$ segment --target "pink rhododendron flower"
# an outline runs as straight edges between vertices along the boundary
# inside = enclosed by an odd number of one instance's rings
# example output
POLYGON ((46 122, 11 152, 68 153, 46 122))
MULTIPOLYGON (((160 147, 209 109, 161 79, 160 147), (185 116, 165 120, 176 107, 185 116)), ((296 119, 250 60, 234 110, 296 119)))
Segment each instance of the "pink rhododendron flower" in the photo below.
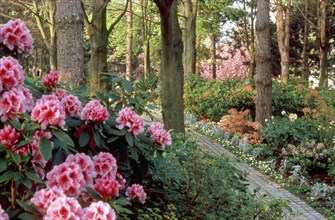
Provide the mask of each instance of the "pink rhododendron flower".
POLYGON ((52 87, 56 86, 59 77, 58 76, 58 72, 54 70, 51 70, 48 74, 43 77, 43 85, 48 87, 52 87))
POLYGON ((94 156, 93 159, 94 164, 94 168, 97 174, 97 176, 101 177, 105 175, 115 176, 117 172, 117 162, 115 158, 114 158, 112 154, 104 152, 100 152, 99 154, 94 156))
POLYGON ((29 110, 31 110, 31 108, 33 104, 32 96, 29 91, 28 89, 20 88, 14 88, 14 89, 4 92, 0 98, 0 111, 1 121, 3 122, 8 120, 9 119, 18 119, 18 114, 24 113, 29 110))
POLYGON ((119 195, 119 190, 121 187, 115 176, 105 175, 104 176, 100 178, 95 180, 95 182, 94 189, 101 195, 105 198, 108 197, 118 197, 119 195))
POLYGON ((82 218, 84 220, 115 220, 116 218, 115 211, 111 208, 109 204, 101 201, 97 202, 92 203, 88 208, 83 209, 83 213, 82 218))
POLYGON ((145 203, 146 197, 147 196, 145 192, 144 191, 143 186, 139 184, 132 184, 131 186, 127 188, 125 195, 127 196, 127 199, 132 200, 137 200, 141 202, 143 204, 145 203))
POLYGON ((47 188, 39 190, 40 191, 35 192, 33 196, 30 201, 41 211, 39 212, 45 213, 46 211, 49 207, 51 203, 55 201, 58 197, 65 197, 63 190, 57 187, 50 187, 52 188, 47 187, 47 188))
POLYGON ((70 162, 65 162, 61 164, 54 167, 47 175, 47 187, 51 187, 55 186, 61 188, 67 196, 76 196, 80 195, 86 182, 85 181, 82 171, 79 165, 74 162, 68 163, 70 162))
POLYGON ((120 124, 116 126, 116 127, 121 130, 122 129, 125 127, 129 129, 127 130, 132 133, 132 134, 136 136, 143 132, 144 130, 144 124, 142 119, 132 110, 128 107, 126 107, 119 112, 117 117, 116 122, 120 124))
POLYGON ((12 149, 12 147, 16 147, 15 146, 18 141, 19 136, 20 138, 20 134, 16 129, 9 125, 3 125, 5 126, 1 129, 0 130, 0 143, 5 147, 9 149, 12 149))
POLYGON ((75 198, 71 197, 59 197, 54 201, 52 202, 47 210, 46 215, 42 218, 45 220, 81 220, 82 212, 83 212, 82 208, 79 203, 75 198))
POLYGON ((37 102, 35 106, 32 111, 31 118, 31 120, 36 121, 40 124, 42 129, 46 129, 49 125, 52 125, 57 126, 62 128, 65 124, 65 119, 66 117, 65 112, 61 104, 58 100, 53 99, 52 96, 45 96, 49 98, 43 98, 37 101, 37 102))
POLYGON ((82 108, 82 106, 80 101, 77 96, 71 95, 67 95, 61 100, 61 104, 62 104, 64 109, 67 116, 75 116, 80 115, 82 108))
POLYGON ((81 118, 82 120, 91 121, 98 123, 102 123, 108 119, 109 115, 109 113, 106 108, 102 106, 98 100, 93 100, 89 102, 88 102, 82 110, 81 114, 81 118))
POLYGON ((5 213, 5 212, 2 208, 0 204, 0 219, 3 220, 9 220, 9 217, 7 213, 5 213))
POLYGON ((85 186, 86 184, 88 186, 93 184, 93 178, 97 177, 96 176, 96 173, 94 168, 94 164, 90 157, 83 153, 78 153, 74 155, 72 154, 67 157, 65 162, 71 163, 72 162, 80 166, 85 182, 85 186))
POLYGON ((68 95, 67 91, 66 91, 62 89, 57 89, 56 91, 51 94, 54 95, 58 98, 59 102, 60 101, 66 96, 68 95))
POLYGON ((9 57, 4 57, 0 59, 0 79, 2 87, 0 91, 2 91, 2 89, 6 90, 10 90, 11 89, 16 88, 22 85, 24 80, 23 69, 23 68, 19 63, 17 60, 12 57, 8 56, 9 57))
POLYGON ((148 128, 148 132, 151 137, 153 141, 154 142, 161 146, 164 149, 166 145, 171 145, 172 141, 171 142, 171 137, 170 133, 166 131, 161 123, 154 123, 148 128))
POLYGON ((0 43, 4 44, 8 49, 13 50, 11 51, 15 50, 19 53, 22 53, 31 54, 33 50, 33 38, 29 30, 26 26, 20 19, 15 19, 17 20, 11 20, 5 24, 0 24, 0 43))

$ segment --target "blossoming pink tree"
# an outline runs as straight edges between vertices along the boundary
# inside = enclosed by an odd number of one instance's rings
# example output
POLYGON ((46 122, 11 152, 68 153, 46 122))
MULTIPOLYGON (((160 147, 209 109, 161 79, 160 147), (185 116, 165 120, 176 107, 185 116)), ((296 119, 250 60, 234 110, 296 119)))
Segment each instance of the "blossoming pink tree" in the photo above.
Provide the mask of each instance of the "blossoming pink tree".
POLYGON ((200 63, 199 71, 201 76, 208 79, 212 79, 212 67, 211 62, 217 62, 217 71, 216 73, 217 79, 222 80, 230 78, 235 78, 245 80, 248 78, 248 67, 247 63, 249 60, 248 55, 246 51, 242 49, 231 49, 233 50, 223 51, 216 55, 217 59, 216 61, 203 59, 200 63))
MULTIPOLYGON (((98 99, 81 100, 69 91, 59 88, 57 71, 52 71, 41 79, 38 84, 24 84, 24 77, 23 68, 13 56, 2 56, 0 61, 0 187, 4 193, 0 195, 0 219, 34 216, 41 217, 45 219, 115 219, 117 215, 123 215, 131 213, 146 202, 150 191, 144 187, 144 180, 148 181, 148 171, 154 168, 153 155, 161 155, 165 148, 171 144, 171 137, 161 124, 154 124, 149 127, 145 126, 143 121, 131 107, 98 99)), ((28 30, 19 19, 0 26, 0 47, 2 55, 22 55, 26 57, 32 52, 33 42, 28 30)))

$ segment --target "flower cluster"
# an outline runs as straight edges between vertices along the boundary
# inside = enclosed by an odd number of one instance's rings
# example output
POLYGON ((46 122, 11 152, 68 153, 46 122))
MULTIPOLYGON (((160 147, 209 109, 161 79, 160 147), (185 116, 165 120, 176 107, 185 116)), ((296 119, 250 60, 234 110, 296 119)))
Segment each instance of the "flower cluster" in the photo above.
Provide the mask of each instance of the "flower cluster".
POLYGON ((289 115, 289 120, 293 122, 294 121, 298 118, 297 114, 293 113, 289 115))
POLYGON ((9 125, 5 125, 0 131, 0 142, 5 148, 12 149, 18 141, 18 139, 20 136, 20 134, 16 129, 9 125))
POLYGON ((66 95, 61 99, 61 103, 65 111, 67 117, 68 116, 79 116, 82 110, 82 105, 80 100, 76 96, 72 95, 66 95))
POLYGON ((146 197, 147 196, 145 192, 144 191, 143 186, 138 184, 133 184, 129 187, 128 187, 125 194, 129 200, 131 199, 140 201, 143 205, 145 203, 146 197))
POLYGON ((90 100, 92 101, 88 102, 82 110, 81 114, 81 118, 82 120, 91 121, 97 123, 102 123, 108 119, 109 115, 109 113, 106 108, 102 106, 100 102, 97 100, 90 100))
POLYGON ((162 124, 160 123, 154 123, 148 128, 148 132, 151 137, 153 141, 154 142, 161 146, 164 149, 166 145, 171 145, 171 137, 170 133, 169 133, 164 129, 162 124))
POLYGON ((59 75, 58 77, 58 72, 54 70, 51 70, 48 74, 43 77, 43 85, 47 87, 52 87, 56 86, 56 85, 58 81, 59 75))
POLYGON ((42 129, 46 129, 49 125, 57 126, 62 128, 65 124, 65 120, 66 116, 65 112, 61 103, 56 96, 52 95, 47 95, 49 96, 43 96, 41 99, 37 100, 35 107, 32 110, 31 116, 31 120, 36 121, 40 124, 42 129))
POLYGON ((9 49, 12 51, 16 51, 20 54, 28 55, 32 53, 33 49, 33 38, 29 30, 26 26, 20 19, 15 19, 17 20, 11 20, 5 24, 0 24, 0 43, 4 45, 9 49))
POLYGON ((34 102, 31 94, 29 90, 30 89, 22 88, 12 88, 14 89, 4 92, 0 98, 0 111, 1 121, 4 122, 8 120, 9 119, 18 119, 20 114, 24 113, 31 110, 34 102))
POLYGON ((120 124, 116 127, 121 130, 122 129, 125 127, 128 128, 128 132, 130 132, 134 135, 136 136, 143 132, 144 130, 144 124, 142 119, 132 110, 128 107, 126 107, 119 112, 116 121, 116 122, 120 124))
POLYGON ((12 57, 8 56, 9 57, 4 57, 0 59, 0 92, 3 90, 9 90, 13 88, 16 88, 22 85, 24 80, 23 72, 23 68, 19 63, 17 60, 12 57))
MULTIPOLYGON (((116 219, 115 213, 108 203, 100 201, 94 202, 93 198, 90 200, 85 200, 85 197, 89 196, 84 187, 90 187, 94 189, 107 201, 110 197, 115 198, 119 196, 120 190, 124 188, 126 181, 117 171, 116 159, 109 153, 101 152, 92 158, 83 153, 79 153, 74 155, 69 155, 63 163, 54 167, 47 175, 47 188, 37 191, 34 195, 31 201, 39 210, 42 213, 46 213, 43 219, 116 219), (89 207, 82 209, 77 199, 91 202, 89 207)), ((137 200, 144 204, 146 196, 142 186, 137 183, 127 189, 126 194, 129 200, 137 200)))

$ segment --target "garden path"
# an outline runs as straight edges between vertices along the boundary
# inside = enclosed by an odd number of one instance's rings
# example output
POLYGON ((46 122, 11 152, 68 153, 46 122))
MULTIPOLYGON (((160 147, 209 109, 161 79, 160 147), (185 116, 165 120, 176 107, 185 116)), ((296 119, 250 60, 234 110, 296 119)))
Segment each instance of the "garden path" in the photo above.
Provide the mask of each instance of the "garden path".
MULTIPOLYGON (((247 178, 250 185, 248 186, 251 191, 258 187, 260 188, 259 194, 264 195, 270 198, 281 198, 289 201, 294 214, 292 215, 287 214, 285 219, 294 220, 324 220, 328 219, 322 215, 307 204, 298 197, 294 195, 284 188, 279 184, 274 182, 270 178, 247 164, 242 162, 232 153, 223 147, 218 143, 208 138, 204 135, 194 130, 188 129, 187 132, 188 133, 196 138, 202 150, 208 151, 217 155, 223 155, 230 158, 234 161, 236 161, 236 167, 240 170, 247 172, 249 174, 247 178)), ((144 116, 144 121, 149 124, 154 121, 161 121, 161 117, 156 114, 152 121, 148 116, 144 116)))

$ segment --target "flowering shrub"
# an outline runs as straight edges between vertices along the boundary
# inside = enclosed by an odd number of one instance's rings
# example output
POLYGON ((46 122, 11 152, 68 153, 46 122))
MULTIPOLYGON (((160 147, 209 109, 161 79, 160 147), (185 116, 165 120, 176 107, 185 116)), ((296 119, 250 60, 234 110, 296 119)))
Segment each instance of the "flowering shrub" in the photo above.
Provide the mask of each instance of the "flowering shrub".
POLYGON ((150 127, 148 128, 148 132, 153 141, 159 145, 164 149, 166 145, 171 145, 171 135, 164 129, 162 124, 160 123, 152 123, 150 127))
MULTIPOLYGON (((24 218, 28 216, 37 216, 47 219, 97 219, 101 218, 114 219, 118 216, 123 217, 134 215, 146 200, 146 196, 144 184, 152 182, 152 173, 158 163, 152 163, 154 157, 162 157, 162 148, 171 144, 169 133, 160 126, 158 135, 153 136, 154 130, 149 133, 145 127, 143 121, 131 107, 116 105, 98 95, 102 99, 81 100, 70 91, 66 91, 58 86, 58 71, 52 71, 36 83, 23 84, 24 78, 22 69, 17 60, 9 56, 0 59, 0 186, 3 192, 0 196, 0 205, 8 213, 10 218, 24 218), (132 189, 125 194, 128 186, 132 189), (129 202, 125 197, 132 198, 129 202), (132 205, 138 202, 141 204, 132 205)), ((9 55, 15 55, 22 53, 16 43, 9 55)), ((0 47, 4 49, 9 41, 3 42, 0 35, 0 47)), ((129 82, 122 84, 130 91, 129 82)), ((6 216, 0 208, 0 218, 6 216)))
POLYGON ((5 24, 0 24, 0 43, 2 47, 2 48, 7 49, 16 53, 25 55, 26 56, 32 53, 33 49, 33 38, 29 30, 26 26, 20 19, 15 19, 17 20, 11 20, 5 24))

